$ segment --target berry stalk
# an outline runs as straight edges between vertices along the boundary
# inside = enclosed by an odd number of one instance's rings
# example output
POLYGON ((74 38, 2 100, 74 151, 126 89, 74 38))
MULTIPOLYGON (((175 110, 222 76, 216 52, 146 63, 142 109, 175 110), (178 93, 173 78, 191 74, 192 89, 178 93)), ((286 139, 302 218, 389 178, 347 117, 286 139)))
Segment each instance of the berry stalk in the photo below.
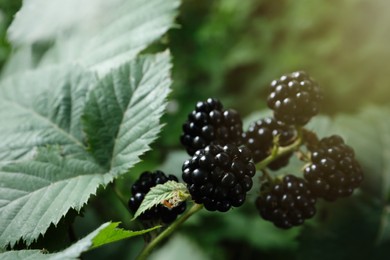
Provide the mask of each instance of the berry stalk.
POLYGON ((203 208, 203 204, 194 204, 192 207, 177 219, 162 232, 154 239, 148 244, 146 245, 139 255, 138 254, 137 260, 145 260, 156 246, 166 238, 171 235, 173 231, 174 231, 191 216, 203 208))
POLYGON ((297 129, 297 137, 295 141, 289 145, 287 146, 281 147, 277 144, 273 146, 272 150, 270 155, 263 160, 256 164, 256 169, 259 170, 263 170, 268 165, 277 159, 281 157, 298 149, 301 145, 303 141, 303 130, 300 126, 297 129))

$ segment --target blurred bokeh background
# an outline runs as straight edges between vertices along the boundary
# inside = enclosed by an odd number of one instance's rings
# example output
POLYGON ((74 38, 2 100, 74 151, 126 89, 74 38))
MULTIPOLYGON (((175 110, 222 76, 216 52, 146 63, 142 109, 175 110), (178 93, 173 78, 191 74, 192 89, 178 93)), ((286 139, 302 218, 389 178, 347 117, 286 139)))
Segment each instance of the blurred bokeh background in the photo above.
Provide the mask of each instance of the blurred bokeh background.
MULTIPOLYGON (((320 83, 326 94, 322 115, 312 127, 329 134, 325 129, 346 130, 345 126, 330 127, 332 119, 342 124, 346 121, 350 122, 346 135, 353 133, 353 123, 359 128, 363 119, 370 125, 370 118, 378 116, 378 120, 372 123, 388 120, 388 106, 390 99, 390 2, 385 0, 303 0, 299 1, 287 0, 183 0, 175 26, 161 41, 148 48, 145 53, 170 48, 173 58, 173 84, 167 111, 163 118, 165 126, 158 139, 152 146, 152 150, 143 156, 143 161, 130 171, 128 175, 116 182, 126 196, 130 196, 130 185, 142 171, 160 169, 180 177, 182 163, 187 157, 179 142, 182 124, 198 100, 204 100, 208 97, 218 97, 226 107, 237 109, 244 118, 254 118, 265 111, 269 82, 283 74, 298 70, 305 70, 320 83)), ((316 218, 302 227, 286 231, 277 229, 261 219, 252 205, 257 193, 256 186, 251 192, 248 201, 243 208, 232 210, 226 214, 203 212, 189 220, 177 234, 152 255, 152 259, 218 259, 388 259, 390 251, 389 228, 386 224, 389 220, 388 191, 379 192, 377 186, 383 180, 375 175, 382 174, 387 180, 390 168, 384 166, 386 159, 390 157, 389 147, 380 151, 381 161, 364 163, 367 170, 372 163, 379 167, 367 189, 351 198, 332 204, 322 203, 316 218)), ((94 198, 83 211, 83 217, 76 217, 75 230, 80 237, 97 227, 101 223, 108 220, 123 221, 124 227, 138 227, 129 220, 128 213, 122 204, 116 202, 108 191, 101 190, 98 197, 94 198)), ((85 255, 85 259, 104 259, 110 257, 121 259, 133 259, 144 243, 141 239, 134 239, 93 251, 85 255)), ((0 0, 0 67, 5 66, 7 57, 13 52, 6 39, 6 29, 21 4, 20 0, 0 0)), ((56 236, 58 230, 53 227, 46 236, 45 242, 56 236)), ((361 144, 358 154, 362 159, 365 155, 365 145, 361 144)), ((379 147, 386 140, 376 140, 379 147)), ((388 143, 389 134, 383 135, 388 143)))

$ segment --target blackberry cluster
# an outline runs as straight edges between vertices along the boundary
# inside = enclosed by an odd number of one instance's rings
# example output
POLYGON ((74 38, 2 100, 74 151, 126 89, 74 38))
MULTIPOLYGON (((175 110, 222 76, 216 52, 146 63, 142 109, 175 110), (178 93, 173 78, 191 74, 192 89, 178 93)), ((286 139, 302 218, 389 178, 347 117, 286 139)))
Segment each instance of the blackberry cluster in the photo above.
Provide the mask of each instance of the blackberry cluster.
POLYGON ((197 151, 194 156, 183 164, 183 179, 187 184, 188 188, 193 200, 197 203, 203 204, 206 209, 210 211, 214 211, 227 212, 232 206, 237 207, 241 206, 244 202, 246 198, 246 194, 251 188, 253 183, 252 179, 256 171, 255 166, 251 161, 251 154, 248 148, 244 147, 239 148, 233 144, 229 144, 224 146, 216 145, 210 145, 203 149, 197 151))
POLYGON ((268 106, 273 110, 275 119, 286 124, 293 125, 304 125, 314 116, 319 112, 319 105, 323 98, 320 87, 304 72, 294 72, 290 74, 281 76, 280 79, 272 81, 270 88, 271 92, 268 97, 267 102, 268 106))
POLYGON ((262 218, 272 222, 275 226, 283 229, 287 229, 296 226, 301 225, 305 219, 309 219, 315 215, 316 211, 315 207, 316 199, 308 188, 307 184, 304 179, 296 177, 292 175, 286 175, 281 181, 277 180, 272 183, 267 183, 262 186, 261 194, 256 201, 256 206, 262 218))
POLYGON ((313 162, 304 169, 304 177, 308 182, 310 188, 315 195, 329 201, 332 201, 338 198, 350 196, 353 192, 355 188, 359 186, 363 179, 363 173, 359 164, 355 159, 354 152, 352 148, 345 144, 343 139, 340 136, 335 135, 321 139, 315 148, 312 148, 311 155, 311 161, 313 162))
POLYGON ((188 119, 183 126, 183 132, 180 139, 187 151, 189 155, 194 155, 196 151, 205 147, 210 144, 215 144, 224 145, 229 143, 239 145, 241 141, 242 127, 242 121, 238 113, 234 109, 225 110, 219 100, 211 98, 209 98, 204 102, 198 102, 194 111, 193 111, 188 115, 188 119))
MULTIPOLYGON (((243 133, 243 144, 251 150, 252 152, 254 162, 257 163, 263 160, 268 156, 269 156, 273 147, 273 139, 277 136, 279 136, 279 146, 286 146, 292 143, 296 134, 294 128, 291 127, 278 122, 272 118, 265 118, 252 123, 249 127, 247 131, 243 133)), ((292 152, 279 158, 268 165, 271 170, 277 170, 287 165, 292 154, 292 152)))
MULTIPOLYGON (((159 184, 163 184, 168 181, 178 181, 177 177, 173 175, 166 176, 162 171, 155 171, 154 173, 147 171, 141 174, 139 178, 132 186, 131 190, 132 196, 129 201, 128 205, 133 215, 137 210, 141 204, 145 196, 150 190, 153 187, 159 184)), ((183 213, 186 209, 186 203, 182 202, 177 206, 172 208, 168 208, 162 205, 156 206, 146 211, 137 218, 143 221, 157 220, 161 219, 162 222, 167 223, 171 223, 176 219, 178 215, 183 213)))

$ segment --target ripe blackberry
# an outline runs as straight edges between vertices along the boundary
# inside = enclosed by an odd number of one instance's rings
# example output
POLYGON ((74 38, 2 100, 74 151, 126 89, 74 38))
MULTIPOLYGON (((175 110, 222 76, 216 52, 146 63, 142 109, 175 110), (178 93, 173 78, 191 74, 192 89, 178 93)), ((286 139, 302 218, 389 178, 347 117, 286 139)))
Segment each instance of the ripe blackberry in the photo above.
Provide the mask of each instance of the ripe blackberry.
POLYGON ((304 125, 315 115, 319 112, 319 104, 323 98, 320 88, 317 83, 310 78, 305 72, 294 72, 290 74, 281 76, 280 79, 272 81, 269 95, 267 101, 268 106, 274 111, 274 116, 277 120, 290 125, 304 125))
POLYGON ((193 155, 196 151, 205 147, 210 144, 215 144, 224 145, 230 143, 240 145, 242 130, 242 121, 238 113, 232 109, 225 110, 219 100, 211 98, 209 98, 204 102, 198 102, 194 111, 189 114, 187 122, 184 123, 183 128, 183 132, 180 139, 187 151, 189 155, 193 155))
POLYGON ((311 161, 313 162, 304 169, 304 177, 308 182, 310 188, 315 195, 329 201, 332 201, 338 198, 350 196, 353 192, 353 190, 359 186, 363 179, 363 172, 358 162, 356 161, 353 149, 344 143, 344 141, 340 136, 335 135, 321 139, 317 146, 311 149, 311 161))
MULTIPOLYGON (((278 122, 272 118, 265 118, 252 123, 249 127, 247 131, 242 134, 243 140, 243 144, 247 147, 252 151, 253 158, 255 163, 257 163, 265 159, 271 153, 273 146, 273 141, 274 137, 279 136, 279 146, 286 146, 292 143, 296 134, 294 128, 283 124, 278 122)), ((277 170, 287 165, 292 154, 293 153, 288 154, 283 156, 274 161, 267 166, 272 170, 277 170)))
POLYGON ((251 154, 248 148, 244 147, 239 148, 233 144, 229 144, 224 146, 216 145, 210 145, 203 149, 197 151, 194 156, 183 164, 183 179, 186 183, 193 200, 197 203, 203 204, 206 209, 210 211, 216 211, 227 212, 232 206, 237 207, 241 206, 244 202, 246 198, 246 194, 251 188, 253 183, 252 179, 256 171, 255 166, 251 161, 251 154))
POLYGON ((271 221, 277 227, 284 229, 286 229, 303 224, 304 220, 312 217, 315 215, 316 211, 315 207, 316 199, 308 188, 306 181, 304 179, 296 177, 292 175, 285 175, 282 180, 277 180, 273 183, 268 182, 262 185, 261 192, 255 203, 261 217, 266 220, 271 221))
MULTIPOLYGON (((163 184, 168 181, 178 181, 177 177, 173 175, 166 176, 162 171, 155 171, 154 173, 147 171, 141 174, 139 178, 132 186, 131 190, 132 196, 129 201, 128 205, 133 215, 137 210, 141 204, 145 196, 150 190, 153 187, 159 184, 163 184)), ((157 220, 161 219, 162 222, 167 223, 171 223, 176 219, 178 215, 183 213, 186 208, 186 203, 182 202, 177 206, 170 209, 162 205, 156 206, 146 211, 137 218, 143 221, 157 220)))

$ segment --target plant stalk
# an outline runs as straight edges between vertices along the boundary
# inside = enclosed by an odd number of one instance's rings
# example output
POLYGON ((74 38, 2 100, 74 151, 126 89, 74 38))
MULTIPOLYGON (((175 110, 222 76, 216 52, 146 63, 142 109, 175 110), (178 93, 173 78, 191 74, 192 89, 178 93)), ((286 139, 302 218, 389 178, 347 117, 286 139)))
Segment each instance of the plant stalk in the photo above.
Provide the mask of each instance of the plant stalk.
POLYGON ((297 132, 297 138, 293 143, 289 145, 284 147, 280 147, 277 145, 274 146, 272 150, 270 155, 256 165, 256 170, 261 170, 265 168, 268 164, 284 155, 294 151, 298 149, 301 145, 303 140, 302 139, 302 129, 298 127, 297 132))
POLYGON ((148 244, 146 245, 137 258, 137 260, 145 260, 147 257, 156 246, 166 238, 171 235, 172 232, 174 231, 191 216, 203 208, 203 204, 194 204, 191 208, 180 217, 176 220, 170 225, 154 239, 148 244))

